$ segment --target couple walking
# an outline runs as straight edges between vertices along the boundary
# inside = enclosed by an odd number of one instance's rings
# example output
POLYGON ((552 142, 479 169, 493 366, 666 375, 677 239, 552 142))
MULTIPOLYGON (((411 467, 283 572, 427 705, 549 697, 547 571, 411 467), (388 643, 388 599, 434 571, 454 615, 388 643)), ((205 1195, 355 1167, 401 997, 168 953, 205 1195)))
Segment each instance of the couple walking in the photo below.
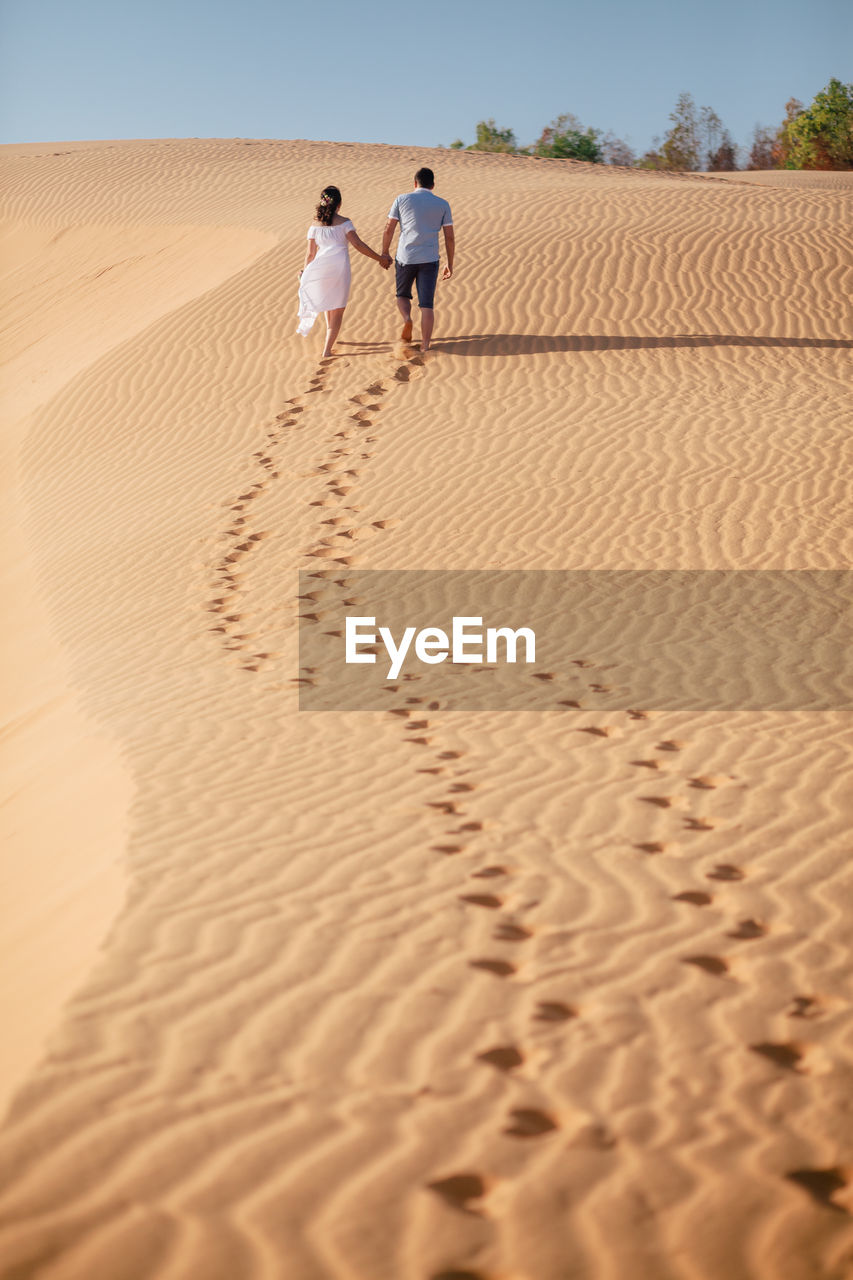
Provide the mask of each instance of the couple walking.
POLYGON ((350 290, 351 276, 348 243, 386 270, 391 266, 390 246, 399 224, 400 235, 395 264, 397 305, 403 320, 401 336, 406 343, 412 339, 412 286, 416 283, 421 317, 421 350, 429 350, 434 322, 434 297, 439 271, 439 231, 443 228, 447 260, 442 279, 452 278, 455 241, 450 204, 433 193, 434 175, 431 169, 423 167, 415 175, 415 189, 396 198, 389 213, 384 232, 381 255, 362 242, 351 221, 338 212, 343 197, 336 186, 325 187, 316 210, 316 222, 309 227, 305 265, 300 273, 298 333, 306 337, 319 313, 324 313, 327 327, 323 358, 331 356, 341 325, 350 290))

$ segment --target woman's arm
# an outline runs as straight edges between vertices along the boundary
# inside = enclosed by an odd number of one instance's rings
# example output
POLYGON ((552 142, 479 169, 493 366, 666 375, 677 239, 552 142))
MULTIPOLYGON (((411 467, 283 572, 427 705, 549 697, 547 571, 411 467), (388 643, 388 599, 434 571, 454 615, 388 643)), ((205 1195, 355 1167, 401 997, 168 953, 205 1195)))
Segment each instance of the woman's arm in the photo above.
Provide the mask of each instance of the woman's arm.
POLYGON ((299 275, 301 276, 303 270, 315 257, 317 249, 316 240, 312 239, 308 241, 305 259, 302 270, 300 270, 299 275))
POLYGON ((362 254, 378 262, 381 262, 381 255, 377 253, 361 240, 356 231, 352 230, 346 237, 350 244, 362 254))

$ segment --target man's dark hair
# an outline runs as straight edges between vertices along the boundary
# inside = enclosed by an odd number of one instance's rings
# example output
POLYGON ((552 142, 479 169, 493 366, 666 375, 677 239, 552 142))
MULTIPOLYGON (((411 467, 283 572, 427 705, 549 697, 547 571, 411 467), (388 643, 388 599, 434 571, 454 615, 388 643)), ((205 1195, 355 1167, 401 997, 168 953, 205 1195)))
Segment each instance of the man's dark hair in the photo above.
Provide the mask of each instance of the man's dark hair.
POLYGON ((422 187, 431 190, 434 186, 435 180, 433 171, 427 167, 422 167, 415 173, 415 181, 422 187))

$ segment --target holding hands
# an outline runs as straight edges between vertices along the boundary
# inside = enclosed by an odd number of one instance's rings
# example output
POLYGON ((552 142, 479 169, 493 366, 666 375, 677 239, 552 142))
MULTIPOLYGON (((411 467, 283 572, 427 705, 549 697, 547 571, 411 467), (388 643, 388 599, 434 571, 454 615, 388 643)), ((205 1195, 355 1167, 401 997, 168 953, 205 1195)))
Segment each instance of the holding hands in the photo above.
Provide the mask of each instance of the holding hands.
POLYGON ((387 270, 391 267, 392 260, 391 256, 387 251, 382 253, 379 259, 379 263, 383 270, 387 270))

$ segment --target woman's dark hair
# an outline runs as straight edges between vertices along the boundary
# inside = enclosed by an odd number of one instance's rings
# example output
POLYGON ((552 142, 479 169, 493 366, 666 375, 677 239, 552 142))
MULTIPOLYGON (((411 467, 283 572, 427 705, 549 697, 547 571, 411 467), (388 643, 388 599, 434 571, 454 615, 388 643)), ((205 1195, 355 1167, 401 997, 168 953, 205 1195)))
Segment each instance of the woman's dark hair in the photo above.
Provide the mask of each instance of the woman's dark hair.
POLYGON ((340 191, 335 185, 329 185, 323 189, 316 211, 317 222, 321 225, 330 226, 342 202, 342 196, 340 191))

